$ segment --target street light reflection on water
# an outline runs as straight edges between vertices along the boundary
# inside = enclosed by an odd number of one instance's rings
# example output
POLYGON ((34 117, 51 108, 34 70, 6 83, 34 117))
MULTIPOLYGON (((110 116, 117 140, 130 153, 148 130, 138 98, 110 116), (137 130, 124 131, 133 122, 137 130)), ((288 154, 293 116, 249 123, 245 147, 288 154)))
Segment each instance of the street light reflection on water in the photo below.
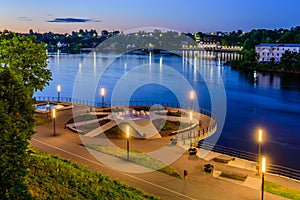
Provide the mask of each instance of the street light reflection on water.
MULTIPOLYGON (((254 72, 240 71, 236 71, 222 65, 223 61, 229 56, 222 53, 221 65, 215 60, 204 59, 208 53, 200 51, 197 63, 197 70, 201 73, 196 73, 196 80, 194 77, 194 68, 189 68, 189 51, 183 51, 184 58, 169 56, 161 56, 160 54, 158 59, 154 59, 158 55, 152 55, 152 61, 155 60, 157 68, 153 65, 151 71, 153 76, 157 75, 164 79, 168 79, 176 84, 176 80, 164 71, 165 66, 170 66, 178 71, 189 80, 193 88, 201 97, 197 101, 201 107, 210 110, 211 106, 207 86, 213 87, 217 90, 222 76, 225 86, 228 105, 226 123, 219 144, 253 152, 257 152, 257 139, 253 140, 253 127, 262 126, 271 134, 267 134, 268 139, 263 149, 272 157, 272 163, 284 165, 294 168, 300 169, 300 163, 293 159, 295 155, 300 155, 300 146, 297 141, 300 141, 298 132, 300 123, 299 119, 300 111, 300 80, 292 77, 286 78, 275 75, 257 73, 258 77, 256 84, 256 88, 254 88, 250 76, 254 72), (163 63, 162 72, 160 72, 159 57, 163 57, 163 63), (204 82, 201 76, 206 76, 208 81, 204 82), (271 153, 269 149, 273 149, 271 153)), ((60 57, 60 67, 57 66, 57 55, 53 54, 49 59, 49 63, 48 68, 53 72, 53 81, 42 91, 37 91, 34 96, 56 96, 56 87, 59 83, 64 89, 64 96, 68 97, 72 97, 74 85, 74 77, 78 76, 82 82, 87 82, 91 84, 96 84, 95 93, 93 94, 87 93, 83 90, 81 91, 86 100, 101 102, 101 98, 98 91, 100 84, 105 86, 107 90, 106 99, 109 102, 115 84, 125 73, 130 71, 135 67, 147 63, 149 68, 149 55, 127 55, 112 62, 115 57, 101 54, 97 54, 96 76, 94 72, 93 57, 88 57, 82 60, 82 55, 65 55, 60 57), (99 81, 98 75, 103 72, 101 67, 112 61, 109 68, 105 72, 99 81), (124 65, 128 69, 124 73, 124 65)), ((171 102, 176 102, 176 96, 166 88, 157 84, 149 84, 139 88, 133 94, 131 100, 147 100, 171 102)), ((186 98, 186 102, 190 102, 188 96, 183 94, 186 98)), ((137 74, 137 79, 143 77, 137 74)), ((266 133, 263 129, 264 137, 266 137, 266 133)))

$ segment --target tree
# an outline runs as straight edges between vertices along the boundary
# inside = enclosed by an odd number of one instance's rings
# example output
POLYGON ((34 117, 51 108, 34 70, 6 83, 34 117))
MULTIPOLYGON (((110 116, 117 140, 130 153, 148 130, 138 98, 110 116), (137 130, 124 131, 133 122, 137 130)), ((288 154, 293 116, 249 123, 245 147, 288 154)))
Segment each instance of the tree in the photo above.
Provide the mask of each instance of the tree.
POLYGON ((8 67, 19 73, 21 75, 23 83, 27 86, 35 90, 42 90, 51 78, 51 72, 46 69, 47 65, 47 59, 48 57, 44 48, 44 44, 37 44, 35 37, 29 36, 23 36, 18 34, 5 31, 2 33, 0 33, 0 63, 2 63, 2 67, 6 68, 8 67))
POLYGON ((281 60, 281 66, 283 70, 289 72, 293 72, 297 71, 297 62, 298 62, 297 58, 299 57, 298 54, 299 53, 288 51, 284 51, 286 52, 282 55, 281 60))
POLYGON ((273 43, 273 40, 269 37, 265 38, 263 38, 261 42, 262 43, 273 43))
POLYGON ((24 36, 6 31, 0 33, 0 61, 1 65, 0 70, 0 169, 0 193, 1 199, 30 199, 30 195, 28 191, 26 180, 28 153, 27 151, 28 143, 34 133, 33 129, 34 125, 34 114, 33 101, 32 97, 35 90, 42 90, 44 86, 48 83, 51 78, 51 73, 47 68, 47 56, 42 44, 37 44, 34 37, 24 36))

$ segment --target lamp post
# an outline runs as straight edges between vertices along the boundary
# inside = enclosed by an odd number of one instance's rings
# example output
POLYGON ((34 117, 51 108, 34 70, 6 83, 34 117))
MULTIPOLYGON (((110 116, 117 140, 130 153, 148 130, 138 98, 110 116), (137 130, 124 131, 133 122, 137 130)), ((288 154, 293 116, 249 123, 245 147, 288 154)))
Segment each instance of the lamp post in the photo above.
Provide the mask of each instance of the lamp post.
POLYGON ((262 171, 261 169, 262 173, 262 178, 261 193, 261 200, 265 199, 264 198, 264 175, 266 171, 266 158, 264 157, 262 157, 262 171))
POLYGON ((259 170, 260 166, 261 152, 262 137, 262 131, 263 130, 259 129, 258 134, 258 174, 260 174, 260 168, 259 170))
POLYGON ((194 91, 192 91, 194 90, 190 91, 190 97, 191 103, 190 108, 192 111, 193 105, 194 95, 194 91))
POLYGON ((126 140, 127 154, 127 160, 129 160, 129 135, 130 137, 129 130, 129 126, 126 126, 126 140))
POLYGON ((57 85, 58 98, 58 102, 60 102, 60 98, 61 86, 59 85, 57 85))
POLYGON ((56 111, 54 108, 52 111, 53 125, 53 136, 57 135, 56 134, 55 119, 56 121, 56 111))
POLYGON ((191 128, 191 123, 193 118, 193 114, 191 110, 189 113, 190 130, 190 146, 192 146, 192 137, 191 130, 192 126, 191 128))
POLYGON ((101 88, 100 90, 100 94, 102 97, 102 109, 104 106, 104 100, 105 92, 105 88, 101 88))

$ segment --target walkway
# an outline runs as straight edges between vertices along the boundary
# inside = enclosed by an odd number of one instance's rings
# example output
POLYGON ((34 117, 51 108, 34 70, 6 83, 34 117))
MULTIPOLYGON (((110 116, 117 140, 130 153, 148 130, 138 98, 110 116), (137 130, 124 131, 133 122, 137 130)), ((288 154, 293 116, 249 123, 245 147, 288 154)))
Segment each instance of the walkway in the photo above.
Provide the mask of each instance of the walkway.
MULTIPOLYGON (((76 133, 74 133, 67 129, 64 129, 64 125, 72 116, 71 110, 58 112, 57 121, 56 119, 57 129, 56 127, 57 136, 53 136, 53 125, 52 123, 35 128, 36 133, 30 143, 34 147, 52 154, 59 155, 66 159, 85 164, 89 169, 99 171, 103 174, 120 180, 130 185, 141 189, 147 192, 158 196, 164 199, 221 199, 231 199, 235 200, 242 199, 260 199, 260 190, 252 188, 239 183, 212 177, 203 172, 203 164, 210 163, 214 164, 216 170, 220 171, 227 170, 250 174, 248 175, 255 178, 255 172, 252 170, 244 169, 213 162, 212 160, 207 161, 203 159, 190 157, 185 154, 183 155, 171 165, 182 174, 184 169, 188 170, 189 174, 187 179, 183 180, 166 175, 156 171, 145 173, 126 173, 114 170, 95 159, 84 146, 76 133)), ((132 149, 143 150, 146 152, 153 151, 160 148, 168 143, 170 138, 163 138, 155 140, 133 140, 130 144, 132 149)), ((281 182, 285 185, 290 184, 298 189, 299 184, 282 178, 267 175, 265 180, 275 180, 281 182)), ((283 198, 270 194, 266 193, 265 199, 279 200, 283 198)), ((76 109, 76 112, 86 112, 87 108, 83 106, 76 109)), ((116 140, 112 140, 113 143, 125 146, 124 141, 116 140)), ((125 162, 123 161, 115 158, 117 162, 125 162)))

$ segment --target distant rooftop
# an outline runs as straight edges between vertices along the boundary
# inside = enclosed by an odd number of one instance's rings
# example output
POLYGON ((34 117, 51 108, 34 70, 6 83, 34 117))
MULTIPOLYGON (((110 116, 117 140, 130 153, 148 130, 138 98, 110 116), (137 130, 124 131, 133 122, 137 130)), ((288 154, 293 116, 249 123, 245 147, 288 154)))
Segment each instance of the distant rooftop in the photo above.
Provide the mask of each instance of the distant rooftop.
POLYGON ((300 47, 300 44, 258 44, 260 45, 255 45, 258 47, 300 47))

